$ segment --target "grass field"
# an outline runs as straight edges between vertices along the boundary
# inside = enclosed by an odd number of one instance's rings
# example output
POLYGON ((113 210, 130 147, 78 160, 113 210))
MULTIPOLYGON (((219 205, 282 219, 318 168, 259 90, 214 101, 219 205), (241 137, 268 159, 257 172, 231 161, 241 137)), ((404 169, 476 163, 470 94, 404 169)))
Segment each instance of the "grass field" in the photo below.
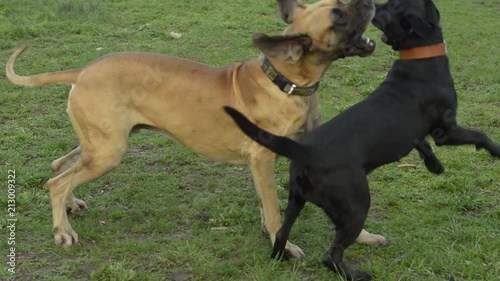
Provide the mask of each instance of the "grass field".
MULTIPOLYGON (((77 141, 65 111, 69 86, 22 88, 12 85, 2 73, 0 80, 0 206, 2 217, 0 221, 0 280, 275 280, 341 280, 321 265, 320 261, 333 236, 333 227, 318 208, 308 204, 292 230, 291 240, 305 250, 307 255, 304 259, 278 263, 269 259, 271 246, 266 235, 261 234, 258 205, 249 170, 243 167, 212 162, 157 134, 144 131, 131 137, 130 149, 121 166, 100 179, 77 189, 75 194, 87 202, 89 209, 69 218, 81 242, 68 250, 53 243, 50 199, 43 185, 51 176, 50 162, 75 148, 77 141), (8 170, 16 170, 16 274, 9 273, 7 261, 9 230, 7 226, 7 186, 8 170)), ((0 4, 0 66, 4 65, 10 54, 26 42, 30 47, 16 63, 16 72, 25 75, 79 67, 104 54, 120 51, 145 51, 169 54, 220 66, 256 57, 259 53, 251 44, 250 36, 254 31, 277 35, 286 27, 277 14, 274 0, 148 0, 2 0, 0 4), (170 39, 170 31, 182 33, 181 39, 170 39)), ((383 249, 354 244, 346 253, 346 258, 358 267, 372 272, 381 280, 500 280, 500 161, 491 158, 488 153, 468 147, 439 147, 436 152, 448 171, 438 177, 428 173, 416 153, 376 171, 369 177, 373 201, 366 229, 389 237, 392 243, 383 249), (417 168, 399 168, 398 164, 414 164, 417 168)), ((459 98, 458 120, 462 125, 483 130, 498 142, 500 138, 500 61, 498 12, 500 8, 500 0, 437 0, 459 98)), ((320 89, 322 109, 327 120, 366 96, 381 82, 396 55, 377 39, 378 46, 374 55, 368 58, 351 58, 335 62, 327 73, 320 89)), ((276 168, 278 189, 282 210, 286 204, 287 161, 281 158, 276 168)), ((372 38, 379 38, 380 33, 371 26, 367 34, 372 38)))

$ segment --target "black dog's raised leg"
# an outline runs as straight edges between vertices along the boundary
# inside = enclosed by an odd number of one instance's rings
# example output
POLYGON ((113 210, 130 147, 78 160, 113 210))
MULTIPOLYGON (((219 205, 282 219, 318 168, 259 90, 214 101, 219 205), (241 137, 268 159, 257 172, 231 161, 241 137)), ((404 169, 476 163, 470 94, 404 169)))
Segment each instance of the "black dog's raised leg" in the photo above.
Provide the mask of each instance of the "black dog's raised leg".
POLYGON ((493 142, 487 135, 482 132, 474 130, 468 129, 459 126, 455 126, 444 133, 439 135, 433 135, 434 140, 438 146, 443 145, 460 145, 471 144, 476 146, 476 149, 485 149, 490 152, 491 155, 495 157, 500 157, 500 145, 493 142))
POLYGON ((306 202, 302 197, 294 194, 293 189, 296 187, 291 187, 295 183, 291 183, 291 186, 289 196, 288 203, 285 213, 285 217, 283 225, 277 233, 275 241, 273 247, 271 258, 288 259, 288 257, 285 253, 285 248, 290 232, 295 221, 298 216, 303 208, 306 202))
POLYGON ((419 153, 420 157, 424 160, 425 165, 428 171, 435 174, 439 174, 443 173, 445 169, 436 156, 433 151, 431 146, 428 141, 424 140, 420 140, 422 141, 417 141, 415 148, 419 153))

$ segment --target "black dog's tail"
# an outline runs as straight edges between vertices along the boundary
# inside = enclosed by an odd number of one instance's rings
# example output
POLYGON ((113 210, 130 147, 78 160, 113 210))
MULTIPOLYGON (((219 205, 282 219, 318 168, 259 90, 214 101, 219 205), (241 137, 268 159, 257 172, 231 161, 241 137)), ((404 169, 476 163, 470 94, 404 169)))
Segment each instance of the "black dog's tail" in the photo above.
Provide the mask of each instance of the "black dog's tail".
POLYGON ((258 127, 249 120, 241 113, 235 109, 229 106, 224 106, 224 110, 229 114, 241 130, 249 137, 258 143, 276 153, 277 154, 284 156, 299 163, 310 166, 312 157, 310 157, 310 153, 306 146, 303 145, 286 137, 277 136, 258 127))

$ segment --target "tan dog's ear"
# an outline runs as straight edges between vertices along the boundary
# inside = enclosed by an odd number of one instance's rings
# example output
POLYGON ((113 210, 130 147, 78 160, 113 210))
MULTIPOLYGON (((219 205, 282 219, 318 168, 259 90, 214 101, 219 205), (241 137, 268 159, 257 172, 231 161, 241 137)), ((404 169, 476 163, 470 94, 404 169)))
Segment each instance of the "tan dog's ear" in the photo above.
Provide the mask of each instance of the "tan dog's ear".
POLYGON ((294 63, 298 61, 303 54, 305 50, 310 50, 312 46, 312 40, 309 36, 305 35, 284 35, 268 36, 264 34, 260 33, 255 33, 252 37, 253 44, 268 57, 276 58, 290 63, 294 63))
POLYGON ((294 21, 296 9, 298 8, 301 9, 305 8, 305 4, 304 4, 303 0, 277 0, 277 4, 279 12, 281 17, 286 23, 290 24, 294 21))

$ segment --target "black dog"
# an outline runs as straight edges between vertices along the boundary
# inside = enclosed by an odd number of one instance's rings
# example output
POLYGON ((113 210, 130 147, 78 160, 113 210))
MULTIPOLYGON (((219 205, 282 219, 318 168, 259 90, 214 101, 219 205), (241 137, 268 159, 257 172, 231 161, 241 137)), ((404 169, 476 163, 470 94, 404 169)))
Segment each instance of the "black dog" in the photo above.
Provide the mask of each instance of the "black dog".
POLYGON ((333 244, 323 259, 323 264, 340 273, 350 280, 371 280, 371 275, 366 272, 352 269, 343 262, 343 252, 353 243, 363 227, 370 205, 370 195, 366 175, 379 166, 399 160, 413 149, 417 148, 431 171, 442 172, 442 167, 432 155, 429 145, 424 139, 427 135, 431 136, 437 145, 451 145, 474 144, 477 149, 484 148, 495 157, 500 157, 500 145, 492 142, 484 133, 462 128, 456 122, 457 98, 449 68, 449 63, 439 23, 439 13, 431 0, 390 0, 385 4, 377 4, 377 13, 372 23, 383 32, 382 40, 400 52, 401 59, 395 61, 385 81, 368 97, 305 136, 301 143, 282 137, 273 135, 259 128, 237 111, 229 107, 224 108, 246 135, 278 154, 290 158, 290 193, 283 226, 277 235, 272 254, 273 258, 282 256, 292 226, 307 200, 323 209, 337 227, 333 244))

